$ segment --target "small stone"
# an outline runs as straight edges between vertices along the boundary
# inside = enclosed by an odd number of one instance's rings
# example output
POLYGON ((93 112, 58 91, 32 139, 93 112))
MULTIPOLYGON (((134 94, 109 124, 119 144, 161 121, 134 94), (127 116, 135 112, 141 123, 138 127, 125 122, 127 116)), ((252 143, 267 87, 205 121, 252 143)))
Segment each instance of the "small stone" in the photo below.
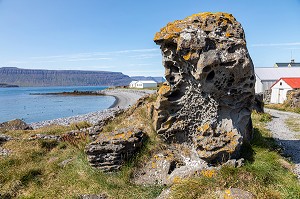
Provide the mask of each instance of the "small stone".
POLYGON ((228 189, 224 191, 219 193, 218 196, 219 194, 219 199, 253 199, 255 198, 253 194, 247 191, 241 190, 243 189, 235 188, 232 188, 228 189))
POLYGON ((58 141, 60 140, 60 136, 54 135, 37 134, 36 134, 35 135, 31 135, 29 139, 30 140, 53 140, 58 141))
POLYGON ((10 150, 0 147, 0 156, 9 156, 11 154, 11 150, 10 150))
POLYGON ((169 188, 164 190, 161 192, 161 194, 155 199, 169 199, 170 198, 171 188, 169 188))
POLYGON ((58 164, 59 166, 64 168, 64 167, 70 163, 70 162, 74 160, 74 158, 71 158, 67 159, 58 164))
POLYGON ((0 145, 10 140, 12 140, 12 137, 6 135, 0 134, 0 145))
POLYGON ((85 195, 81 195, 80 194, 79 199, 109 199, 109 197, 105 194, 97 194, 99 195, 95 194, 83 194, 85 195))

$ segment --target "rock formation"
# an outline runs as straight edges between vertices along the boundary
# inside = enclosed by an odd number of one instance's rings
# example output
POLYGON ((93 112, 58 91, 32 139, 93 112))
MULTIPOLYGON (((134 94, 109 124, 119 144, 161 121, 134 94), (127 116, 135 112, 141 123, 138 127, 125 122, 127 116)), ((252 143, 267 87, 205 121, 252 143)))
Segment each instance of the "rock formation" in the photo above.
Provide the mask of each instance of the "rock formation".
POLYGON ((242 143, 250 141, 252 133, 251 109, 254 98, 254 92, 255 78, 253 64, 247 49, 244 31, 241 25, 231 14, 223 13, 199 13, 186 18, 169 23, 156 34, 154 40, 156 44, 160 45, 163 57, 163 64, 165 68, 165 75, 167 82, 159 91, 159 96, 153 113, 154 125, 159 135, 168 143, 188 143, 192 150, 196 150, 200 158, 212 163, 225 162, 229 159, 238 157, 242 143))
POLYGON ((14 119, 16 120, 12 120, 7 122, 0 123, 0 132, 3 132, 13 130, 32 130, 32 129, 28 124, 23 121, 19 119, 14 119))
POLYGON ((133 156, 142 145, 145 137, 143 132, 139 130, 133 129, 119 129, 118 131, 114 132, 101 133, 96 141, 90 143, 86 148, 86 152, 88 156, 88 160, 92 166, 100 169, 106 172, 115 171, 120 169, 125 160, 126 160, 133 156))

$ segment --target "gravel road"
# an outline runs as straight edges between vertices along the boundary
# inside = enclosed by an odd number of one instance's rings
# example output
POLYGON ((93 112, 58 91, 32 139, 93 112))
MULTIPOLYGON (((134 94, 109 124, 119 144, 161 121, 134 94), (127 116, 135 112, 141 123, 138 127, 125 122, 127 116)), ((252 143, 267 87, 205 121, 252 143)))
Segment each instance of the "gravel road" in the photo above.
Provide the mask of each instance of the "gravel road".
POLYGON ((300 139, 299 141, 300 136, 300 132, 296 132, 292 131, 286 126, 285 121, 286 119, 291 118, 295 118, 299 120, 300 120, 300 114, 293 113, 274 110, 272 109, 265 109, 265 112, 270 114, 273 116, 273 120, 267 124, 267 128, 272 132, 272 135, 280 146, 283 148, 283 152, 287 155, 291 156, 292 161, 296 164, 295 165, 294 173, 297 174, 299 181, 300 179, 300 139))

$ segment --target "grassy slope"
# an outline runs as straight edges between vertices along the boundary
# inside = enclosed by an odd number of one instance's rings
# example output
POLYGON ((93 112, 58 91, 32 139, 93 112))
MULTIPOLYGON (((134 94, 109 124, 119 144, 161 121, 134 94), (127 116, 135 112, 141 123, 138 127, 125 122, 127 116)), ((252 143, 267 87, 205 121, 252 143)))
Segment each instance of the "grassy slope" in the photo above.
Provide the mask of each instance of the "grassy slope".
MULTIPOLYGON (((137 159, 132 160, 119 172, 111 174, 105 174, 98 170, 91 168, 87 162, 87 158, 84 152, 84 147, 88 140, 83 139, 79 142, 72 142, 40 141, 19 140, 9 141, 2 147, 11 150, 15 153, 5 158, 0 156, 0 194, 4 197, 8 198, 12 197, 23 198, 75 198, 80 194, 93 194, 106 193, 113 198, 154 198, 162 192, 162 187, 156 186, 151 186, 147 187, 134 185, 129 182, 133 167, 138 163, 137 159), (70 163, 64 166, 60 166, 60 163, 71 158, 70 163)), ((18 131, 6 132, 6 134, 21 138, 27 138, 31 135, 36 133, 51 134, 59 135, 69 130, 79 128, 85 126, 85 124, 80 124, 69 127, 54 126, 33 131, 18 131)), ((145 109, 140 108, 135 111, 134 115, 140 119, 135 123, 140 126, 148 126, 144 129, 151 136, 143 150, 143 155, 139 155, 139 158, 145 158, 147 154, 157 143, 153 129, 149 127, 149 120, 145 114, 145 109)), ((123 114, 107 126, 105 130, 110 130, 121 127, 130 122, 127 114, 123 114)))
MULTIPOLYGON (((150 124, 151 122, 147 115, 146 105, 122 115, 106 126, 105 130, 109 131, 129 125, 143 128, 148 133, 149 137, 148 141, 142 151, 136 159, 132 159, 120 172, 109 174, 104 174, 100 171, 94 169, 89 166, 84 150, 84 145, 88 141, 84 139, 76 143, 72 142, 70 143, 66 142, 58 143, 54 141, 39 141, 17 140, 7 142, 3 147, 15 152, 7 158, 0 157, 0 192, 2 196, 22 198, 73 198, 81 194, 102 193, 106 193, 113 198, 154 198, 162 191, 162 187, 158 186, 151 186, 147 187, 134 185, 130 183, 130 176, 135 166, 147 159, 150 153, 157 149, 161 144, 157 138, 150 124), (72 159, 70 163, 64 166, 60 166, 61 161, 72 159)), ((252 143, 253 151, 249 146, 244 148, 243 153, 248 157, 245 167, 237 168, 224 167, 221 171, 209 175, 176 182, 172 189, 173 189, 174 198, 211 198, 216 190, 221 190, 231 187, 237 187, 251 192, 260 198, 300 198, 300 187, 294 175, 287 168, 291 166, 277 153, 278 149, 269 135, 268 131, 264 127, 264 121, 270 119, 268 115, 253 114, 253 118, 255 126, 254 139, 252 143)), ((15 131, 6 133, 16 137, 25 138, 34 133, 56 134, 60 134, 71 129, 75 129, 87 125, 85 124, 69 127, 57 127, 45 128, 34 131, 15 131)), ((154 96, 151 100, 150 101, 156 100, 154 96)))
POLYGON ((285 198, 290 199, 295 198, 300 198, 300 186, 295 175, 290 172, 292 165, 283 158, 279 153, 280 149, 276 145, 269 132, 265 128, 265 123, 271 118, 266 114, 261 114, 253 113, 252 115, 254 126, 254 138, 250 145, 243 148, 243 156, 247 157, 245 166, 240 168, 225 167, 218 171, 212 176, 203 176, 179 182, 172 187, 173 198, 183 198, 187 199, 202 198, 212 198, 216 191, 231 188, 240 188, 251 192, 258 198, 285 198))

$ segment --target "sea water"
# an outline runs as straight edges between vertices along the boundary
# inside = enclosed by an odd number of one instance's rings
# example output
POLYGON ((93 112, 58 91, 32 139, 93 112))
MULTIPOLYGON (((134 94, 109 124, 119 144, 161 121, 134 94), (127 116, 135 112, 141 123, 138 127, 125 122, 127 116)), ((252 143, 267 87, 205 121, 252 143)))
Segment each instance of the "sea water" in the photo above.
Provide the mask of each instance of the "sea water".
POLYGON ((52 95, 29 95, 36 93, 48 93, 69 92, 73 92, 74 90, 81 91, 91 91, 102 90, 108 87, 84 87, 28 87, 6 88, 0 88, 0 122, 12 120, 17 118, 23 120, 28 123, 41 121, 55 119, 57 118, 73 116, 106 109, 110 107, 114 102, 115 98, 111 96, 74 96, 52 95))

